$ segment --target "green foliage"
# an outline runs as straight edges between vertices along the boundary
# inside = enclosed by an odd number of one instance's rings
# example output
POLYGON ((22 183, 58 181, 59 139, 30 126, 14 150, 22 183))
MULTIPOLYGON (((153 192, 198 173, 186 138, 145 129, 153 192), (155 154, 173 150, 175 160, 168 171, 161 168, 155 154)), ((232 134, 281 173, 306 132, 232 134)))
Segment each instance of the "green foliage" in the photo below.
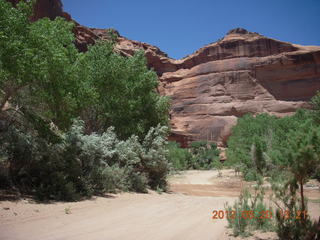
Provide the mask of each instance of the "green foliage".
POLYGON ((169 142, 168 145, 169 156, 168 157, 169 162, 172 164, 173 169, 178 170, 185 170, 189 168, 189 164, 192 156, 188 150, 189 149, 182 148, 179 146, 181 145, 175 142, 169 142))
POLYGON ((311 115, 315 122, 319 124, 320 122, 320 92, 318 91, 316 95, 311 99, 312 109, 310 113, 311 113, 311 115))
POLYGON ((256 180, 259 175, 271 176, 273 195, 273 200, 279 209, 276 214, 277 226, 277 232, 280 239, 302 239, 303 236, 315 235, 317 222, 313 224, 308 215, 301 214, 300 219, 296 219, 296 214, 307 212, 307 199, 305 198, 303 185, 312 177, 319 177, 320 153, 320 147, 319 107, 319 94, 312 99, 313 110, 299 110, 292 117, 278 118, 263 114, 253 117, 248 115, 239 120, 228 143, 229 148, 227 152, 228 160, 235 164, 240 164, 246 180, 256 180), (294 216, 287 218, 282 217, 280 210, 288 212, 294 216))
POLYGON ((190 147, 190 151, 192 156, 188 165, 189 165, 189 169, 210 169, 218 165, 215 163, 221 160, 219 158, 220 151, 217 147, 217 145, 213 143, 208 143, 204 141, 200 141, 202 142, 193 142, 190 147))
POLYGON ((319 166, 320 162, 320 130, 319 126, 315 126, 311 121, 306 120, 296 131, 290 131, 288 135, 288 141, 286 145, 286 151, 283 153, 288 160, 288 164, 291 172, 299 183, 304 184, 311 177, 314 172, 315 166, 319 166))
POLYGON ((166 97, 159 96, 155 90, 158 84, 156 73, 147 69, 145 56, 143 52, 137 52, 134 56, 129 58, 121 56, 113 51, 113 42, 99 42, 90 47, 87 53, 83 55, 79 62, 80 75, 92 90, 94 97, 89 109, 95 108, 94 112, 88 110, 86 122, 93 122, 91 129, 95 131, 113 126, 118 135, 121 139, 125 139, 134 134, 138 136, 141 140, 150 128, 159 125, 167 125, 168 121, 167 112, 168 114, 168 101, 166 97))
POLYGON ((232 135, 228 142, 227 158, 229 163, 235 164, 240 163, 242 164, 242 169, 244 176, 247 180, 256 174, 249 171, 255 169, 256 173, 256 168, 254 168, 256 163, 252 158, 252 157, 258 160, 255 156, 259 155, 259 161, 263 161, 261 154, 261 151, 265 151, 267 147, 267 140, 269 136, 273 138, 273 128, 276 118, 265 114, 261 114, 255 117, 250 115, 246 115, 238 120, 238 124, 232 129, 232 135), (258 150, 260 153, 255 152, 258 150))
POLYGON ((14 105, 35 110, 44 117, 51 120, 62 129, 69 127, 71 123, 71 118, 76 116, 78 93, 78 88, 81 88, 81 82, 76 79, 76 71, 75 64, 78 57, 78 53, 73 43, 74 37, 72 32, 73 24, 61 18, 57 18, 53 22, 46 18, 33 23, 29 22, 29 18, 32 8, 31 3, 20 1, 17 8, 12 7, 11 4, 5 1, 0 1, 0 87, 1 91, 0 96, 0 111, 4 111, 5 104, 9 102, 14 105))
POLYGON ((53 122, 61 131, 69 128, 73 118, 80 116, 86 121, 86 132, 104 132, 109 126, 114 126, 116 132, 121 139, 127 139, 134 133, 141 141, 151 127, 155 127, 159 124, 168 125, 168 99, 159 95, 156 91, 158 83, 157 76, 154 71, 148 70, 143 52, 138 52, 132 57, 123 57, 113 51, 114 42, 110 41, 100 42, 90 47, 87 53, 78 53, 74 45, 73 23, 66 21, 62 18, 57 18, 53 21, 44 18, 32 23, 28 20, 32 8, 31 3, 20 2, 18 9, 13 7, 5 1, 0 2, 0 90, 0 103, 1 113, 9 101, 12 106, 18 106, 37 113, 40 117, 53 122))
POLYGON ((156 127, 151 127, 144 139, 142 144, 143 152, 142 163, 143 169, 147 174, 149 180, 149 184, 152 189, 161 189, 166 190, 167 186, 166 177, 169 172, 169 165, 167 159, 168 152, 166 147, 167 143, 166 138, 168 134, 168 127, 162 127, 159 125, 156 127))
POLYGON ((217 146, 213 143, 210 144, 204 141, 199 142, 195 142, 191 143, 190 148, 186 149, 180 148, 179 144, 173 142, 169 143, 168 147, 169 153, 169 160, 175 170, 198 169, 202 169, 221 168, 221 164, 219 160, 219 156, 220 152, 217 148, 217 146))
POLYGON ((297 181, 294 176, 290 171, 286 171, 272 178, 273 201, 278 208, 276 214, 276 222, 277 220, 276 230, 279 238, 292 240, 297 239, 301 239, 314 231, 314 227, 311 220, 309 215, 305 215, 304 211, 308 212, 307 211, 307 202, 305 198, 304 201, 305 206, 306 207, 302 208, 302 199, 297 197, 297 192, 299 188, 297 181))
POLYGON ((149 186, 153 189, 166 189, 166 179, 169 169, 167 159, 166 142, 167 128, 158 126, 150 129, 142 144, 138 141, 138 137, 133 136, 125 141, 118 140, 113 127, 101 134, 84 135, 84 122, 76 121, 72 126, 70 130, 61 136, 62 143, 51 143, 44 139, 21 131, 13 127, 6 133, 6 143, 0 146, 6 153, 5 161, 10 167, 10 178, 13 184, 23 191, 30 193, 34 192, 39 199, 76 200, 83 196, 90 196, 94 194, 101 194, 107 192, 113 192, 117 189, 144 192, 149 186))
POLYGON ((239 236, 246 237, 250 235, 252 231, 256 230, 271 231, 274 229, 273 215, 273 211, 271 207, 267 207, 264 202, 264 190, 262 186, 262 178, 258 176, 258 183, 255 189, 255 193, 253 194, 246 188, 232 206, 226 204, 225 208, 229 213, 227 218, 228 222, 228 227, 232 228, 234 236, 239 236))
POLYGON ((83 196, 123 190, 146 192, 147 187, 166 190, 166 176, 169 169, 167 159, 166 138, 168 129, 160 125, 168 125, 168 100, 156 92, 158 81, 154 71, 148 70, 144 54, 140 51, 132 57, 122 57, 113 50, 115 40, 114 31, 109 32, 111 41, 99 42, 85 53, 79 53, 74 45, 73 23, 58 17, 54 21, 44 18, 35 22, 30 22, 29 17, 32 12, 32 3, 28 1, 20 1, 16 8, 6 1, 0 1, 0 169, 0 175, 3 185, 15 186, 24 192, 36 194, 39 199, 53 199, 76 200, 83 196), (84 119, 72 125, 72 121, 77 118, 84 119))
POLYGON ((296 131, 290 131, 288 134, 288 140, 286 144, 286 148, 283 152, 284 157, 288 160, 288 166, 272 178, 273 182, 272 182, 274 197, 274 201, 279 208, 277 215, 277 232, 280 239, 300 239, 314 231, 314 226, 309 216, 304 214, 307 210, 307 200, 304 194, 303 186, 314 173, 315 167, 320 165, 320 128, 313 125, 312 121, 307 119, 296 131), (288 211, 291 215, 288 219, 284 218, 280 213, 280 208, 283 212, 288 211), (299 214, 299 219, 295 219, 297 214, 299 214))
POLYGON ((238 124, 233 128, 231 137, 228 142, 228 148, 227 152, 228 164, 233 165, 239 164, 246 180, 255 180, 258 173, 265 175, 271 174, 273 170, 280 166, 285 167, 290 165, 290 161, 288 157, 288 146, 293 151, 287 142, 295 141, 295 136, 289 135, 295 132, 303 132, 308 135, 312 132, 306 129, 302 130, 301 126, 306 123, 306 119, 310 119, 308 128, 312 129, 317 127, 310 118, 309 112, 305 110, 300 110, 293 116, 289 117, 279 118, 265 114, 260 114, 255 117, 250 115, 246 115, 238 120, 238 124))

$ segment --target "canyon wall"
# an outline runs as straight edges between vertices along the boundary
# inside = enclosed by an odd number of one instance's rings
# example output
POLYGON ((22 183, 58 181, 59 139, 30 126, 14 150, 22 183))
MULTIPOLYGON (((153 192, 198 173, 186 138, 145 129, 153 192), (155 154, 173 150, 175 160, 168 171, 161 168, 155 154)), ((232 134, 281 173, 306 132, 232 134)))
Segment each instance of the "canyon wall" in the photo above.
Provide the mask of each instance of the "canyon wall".
MULTIPOLYGON (((148 44, 130 40, 120 36, 118 40, 117 48, 120 52, 130 55, 136 50, 143 49, 146 53, 149 67, 154 69, 158 74, 160 83, 158 90, 162 95, 169 96, 171 100, 171 106, 170 115, 172 131, 170 139, 179 141, 186 147, 190 141, 199 140, 205 140, 217 142, 221 146, 225 146, 232 128, 236 123, 238 118, 248 113, 254 114, 267 113, 281 117, 291 115, 298 109, 310 107, 308 102, 320 88, 320 46, 303 46, 275 40, 240 28, 229 31, 223 39, 205 46, 194 53, 180 60, 171 59, 157 48, 148 44)), ((100 36, 104 35, 100 29, 100 36)))
POLYGON ((307 102, 320 90, 320 47, 303 46, 282 42, 240 29, 236 29, 229 32, 222 40, 208 45, 191 55, 181 60, 172 61, 177 70, 162 73, 160 77, 160 93, 171 97, 171 116, 172 130, 175 134, 185 136, 189 139, 196 140, 208 140, 217 142, 221 145, 225 145, 228 137, 231 133, 231 129, 236 123, 237 119, 247 113, 269 113, 280 117, 293 114, 299 108, 305 108, 309 107, 307 102))
MULTIPOLYGON (((170 58, 158 48, 149 44, 134 41, 118 35, 116 49, 121 55, 130 56, 137 50, 145 50, 149 67, 154 69, 159 77, 159 86, 158 90, 162 95, 169 96, 171 100, 170 116, 172 128, 172 133, 170 139, 179 141, 186 147, 190 141, 199 140, 207 140, 216 142, 221 146, 225 146, 227 138, 231 135, 231 129, 236 123, 238 118, 247 113, 255 114, 262 113, 269 113, 280 117, 293 114, 299 108, 309 108, 308 102, 320 88, 320 46, 302 46, 276 40, 239 28, 228 32, 224 38, 214 43, 209 44, 190 55, 180 60, 175 60, 170 58)), ((89 28, 85 27, 75 22, 76 46, 82 51, 86 51, 88 46, 98 40, 109 40, 108 30, 89 28)), ((34 20, 46 16, 52 19, 57 16, 61 16, 71 21, 71 16, 62 11, 62 5, 60 0, 38 0, 35 10, 34 20)))
MULTIPOLYGON (((170 58, 158 48, 148 44, 130 40, 120 36, 116 47, 118 51, 125 55, 131 55, 137 50, 144 49, 149 67, 154 69, 158 74, 160 83, 158 89, 161 94, 170 97, 171 101, 170 115, 172 131, 171 139, 176 140, 187 146, 189 141, 200 140, 207 140, 216 142, 221 146, 225 146, 227 139, 230 135, 232 127, 236 124, 238 118, 248 113, 254 114, 267 113, 281 117, 291 115, 299 108, 309 108, 308 100, 320 89, 320 46, 303 46, 279 41, 239 28, 228 32, 224 38, 200 49, 194 53, 180 60, 175 60, 170 58)), ((108 38, 105 30, 91 29, 99 38, 108 38)))

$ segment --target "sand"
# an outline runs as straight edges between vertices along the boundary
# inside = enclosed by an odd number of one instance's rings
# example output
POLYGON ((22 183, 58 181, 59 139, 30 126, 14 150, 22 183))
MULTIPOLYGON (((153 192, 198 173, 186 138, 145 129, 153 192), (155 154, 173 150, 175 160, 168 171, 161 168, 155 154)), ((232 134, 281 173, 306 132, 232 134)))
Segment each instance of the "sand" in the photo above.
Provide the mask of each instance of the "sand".
MULTIPOLYGON (((188 171, 169 178, 171 192, 161 194, 151 191, 147 194, 125 193, 111 195, 104 197, 95 197, 89 200, 69 203, 60 202, 47 204, 34 202, 30 199, 15 201, 0 201, 0 240, 7 240, 111 240, 145 240, 180 240, 233 239, 226 228, 228 222, 224 219, 211 219, 213 210, 223 210, 226 202, 232 203, 238 195, 243 184, 240 177, 234 176, 234 172, 230 170, 224 170, 221 178, 216 171, 188 171)), ((262 234, 261 239, 272 239, 274 235, 270 234, 262 234)), ((314 204, 314 211, 320 211, 320 207, 314 204)))

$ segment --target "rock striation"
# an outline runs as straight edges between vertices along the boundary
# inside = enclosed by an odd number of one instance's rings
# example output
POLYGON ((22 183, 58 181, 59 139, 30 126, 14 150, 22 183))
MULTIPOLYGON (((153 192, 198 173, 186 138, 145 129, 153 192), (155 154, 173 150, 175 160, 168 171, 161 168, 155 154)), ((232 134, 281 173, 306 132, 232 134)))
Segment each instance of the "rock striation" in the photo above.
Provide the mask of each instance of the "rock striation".
MULTIPOLYGON (((158 48, 148 44, 130 40, 118 35, 116 49, 125 56, 129 56, 138 50, 144 50, 150 68, 154 69, 158 73, 160 84, 158 90, 162 95, 169 96, 171 100, 170 116, 172 133, 169 139, 179 141, 183 146, 187 146, 190 141, 199 140, 205 140, 217 142, 221 146, 226 146, 226 142, 231 133, 231 129, 236 123, 238 118, 248 113, 254 114, 267 113, 281 117, 291 115, 299 108, 309 108, 308 100, 320 89, 320 46, 303 46, 275 40, 241 28, 230 30, 223 39, 205 46, 194 53, 180 60, 175 60, 170 58, 158 48)), ((100 40, 108 39, 108 30, 90 29, 100 40)))
MULTIPOLYGON (((136 50, 144 50, 149 66, 157 72, 160 82, 158 90, 162 95, 169 96, 171 100, 170 116, 172 128, 171 140, 176 140, 187 146, 190 141, 199 140, 207 140, 216 142, 221 146, 225 146, 232 128, 236 123, 238 118, 248 113, 254 114, 267 113, 281 117, 293 114, 299 108, 309 108, 308 102, 320 88, 320 46, 303 46, 275 40, 241 28, 237 28, 228 32, 225 37, 200 49, 194 53, 180 60, 175 60, 170 58, 158 48, 149 44, 127 39, 116 32, 117 38, 116 50, 125 56, 131 56, 136 50)), ((87 28, 75 22, 74 32, 76 37, 75 43, 80 51, 86 51, 89 44, 93 44, 98 40, 111 39, 106 29, 87 28)), ((60 16, 72 21, 70 15, 63 12, 61 0, 38 0, 36 5, 33 20, 43 17, 53 18, 60 16)))
POLYGON ((218 142, 222 146, 226 146, 226 141, 231 133, 231 129, 236 123, 238 118, 248 113, 254 114, 267 113, 281 117, 293 114, 299 108, 309 108, 308 101, 320 88, 320 47, 314 46, 302 46, 279 41, 265 37, 259 34, 238 28, 230 31, 223 39, 202 48, 193 54, 181 60, 170 60, 173 70, 157 71, 161 73, 160 78, 160 93, 171 98, 171 114, 172 132, 176 135, 181 135, 189 140, 206 140, 218 142))

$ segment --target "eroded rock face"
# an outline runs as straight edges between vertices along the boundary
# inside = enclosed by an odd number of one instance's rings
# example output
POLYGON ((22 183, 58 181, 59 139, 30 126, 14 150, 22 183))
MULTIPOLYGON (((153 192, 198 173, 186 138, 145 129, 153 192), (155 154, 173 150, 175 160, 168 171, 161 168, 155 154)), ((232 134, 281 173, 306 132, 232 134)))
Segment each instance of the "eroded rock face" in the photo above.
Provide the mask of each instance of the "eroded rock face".
MULTIPOLYGON (((160 82, 159 91, 162 95, 169 96, 171 100, 171 109, 170 114, 172 129, 170 140, 176 140, 186 147, 190 141, 199 140, 205 140, 217 142, 221 146, 225 146, 228 138, 231 134, 232 127, 236 124, 238 118, 247 113, 257 114, 262 113, 269 113, 281 117, 291 115, 299 108, 309 108, 308 102, 320 87, 320 47, 314 46, 302 46, 279 41, 265 37, 257 33, 253 33, 243 29, 239 28, 230 31, 223 39, 202 48, 182 60, 174 60, 170 58, 158 48, 148 44, 130 40, 120 36, 118 38, 117 50, 124 55, 131 55, 137 50, 143 49, 146 53, 149 66, 158 73, 160 82)), ((93 30, 101 39, 107 33, 99 30, 93 30)))
POLYGON ((298 108, 309 107, 307 102, 320 88, 320 47, 301 46, 270 39, 256 33, 252 33, 242 29, 236 29, 230 31, 222 40, 208 45, 182 60, 171 61, 177 70, 163 73, 160 77, 161 84, 160 89, 161 94, 171 97, 172 101, 171 116, 172 132, 186 137, 190 140, 206 140, 218 142, 222 146, 226 144, 226 140, 230 136, 232 127, 236 124, 237 118, 247 113, 256 114, 266 112, 280 117, 293 114, 298 108))
POLYGON ((39 18, 47 17, 51 19, 51 20, 57 17, 57 16, 64 17, 71 19, 69 15, 63 12, 63 6, 61 0, 39 0, 35 3, 34 8, 34 14, 32 18, 34 20, 41 19, 39 18))
MULTIPOLYGON (((172 104, 170 114, 172 129, 171 140, 176 140, 187 146, 190 141, 199 140, 207 140, 217 142, 221 146, 225 146, 232 128, 236 123, 238 118, 247 113, 257 114, 262 113, 269 113, 280 117, 293 114, 298 108, 309 107, 307 102, 320 88, 320 46, 302 46, 274 40, 241 28, 230 30, 223 39, 210 44, 181 60, 174 60, 170 58, 157 47, 144 43, 127 39, 118 34, 116 50, 125 56, 130 56, 136 51, 141 49, 145 51, 149 67, 154 69, 158 73, 160 84, 158 90, 163 95, 169 96, 172 104)), ((110 39, 107 30, 90 28, 85 27, 75 22, 76 46, 82 51, 86 51, 89 44, 93 44, 98 40, 105 40, 110 39)), ((71 21, 71 16, 63 12, 61 0, 38 0, 35 9, 34 19, 45 17, 55 18, 57 16, 61 16, 71 21)))
MULTIPOLYGON (((62 0, 37 0, 35 4, 34 5, 34 13, 31 19, 31 20, 35 21, 41 18, 47 17, 51 19, 52 20, 58 16, 67 18, 68 20, 72 20, 71 19, 70 15, 64 12, 63 9, 63 5, 61 1, 62 0)), ((7 1, 12 3, 14 6, 21 0, 7 0, 7 1)))

